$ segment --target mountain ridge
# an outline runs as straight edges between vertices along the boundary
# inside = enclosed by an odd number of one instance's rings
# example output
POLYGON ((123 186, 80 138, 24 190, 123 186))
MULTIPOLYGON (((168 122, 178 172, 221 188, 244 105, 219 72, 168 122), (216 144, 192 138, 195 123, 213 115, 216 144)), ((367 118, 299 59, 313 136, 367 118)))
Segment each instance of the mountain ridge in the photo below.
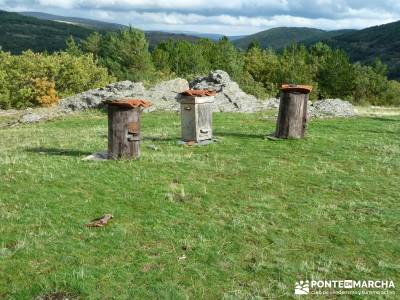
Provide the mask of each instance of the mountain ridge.
POLYGON ((318 41, 342 34, 343 32, 348 31, 352 32, 355 30, 349 29, 328 31, 320 29, 315 28, 303 27, 277 27, 266 30, 238 39, 232 42, 240 49, 246 50, 250 43, 254 41, 258 42, 262 48, 271 48, 277 50, 281 49, 293 43, 297 43, 314 41, 318 41))
MULTIPOLYGON (((79 18, 72 18, 40 13, 42 20, 36 17, 24 15, 19 13, 0 10, 0 45, 2 50, 8 51, 17 54, 29 49, 35 52, 52 52, 65 49, 66 45, 66 39, 71 36, 78 41, 86 38, 96 31, 104 33, 121 29, 128 28, 128 26, 118 24, 79 18), (54 21, 47 18, 57 18, 60 20, 54 21)), ((145 31, 145 35, 149 41, 150 48, 154 48, 159 43, 169 39, 195 41, 201 38, 183 34, 176 34, 160 31, 145 31)))

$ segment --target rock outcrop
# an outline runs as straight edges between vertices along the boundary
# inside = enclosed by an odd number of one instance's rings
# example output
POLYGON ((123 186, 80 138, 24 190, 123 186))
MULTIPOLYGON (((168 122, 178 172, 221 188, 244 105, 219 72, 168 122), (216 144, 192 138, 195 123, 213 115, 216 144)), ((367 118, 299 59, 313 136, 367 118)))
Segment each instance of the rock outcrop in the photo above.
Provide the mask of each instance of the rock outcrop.
POLYGON ((273 107, 273 100, 266 100, 262 101, 257 99, 257 98, 242 91, 237 83, 231 80, 230 76, 224 71, 219 70, 211 72, 208 76, 197 78, 190 83, 190 88, 198 90, 202 89, 216 91, 217 93, 215 98, 214 111, 227 112, 257 112, 273 107))
MULTIPOLYGON (((99 108, 103 106, 104 101, 126 98, 140 98, 149 100, 154 104, 149 108, 144 111, 154 111, 158 110, 173 111, 177 111, 180 109, 178 101, 180 93, 190 88, 198 90, 202 89, 216 91, 217 95, 215 96, 214 111, 221 112, 256 112, 268 109, 279 109, 279 99, 273 98, 266 100, 260 100, 255 97, 244 92, 236 82, 232 81, 230 77, 225 71, 218 70, 210 73, 208 76, 195 79, 189 84, 185 79, 176 79, 162 82, 147 90, 143 84, 129 81, 125 81, 114 83, 102 88, 87 91, 61 100, 59 106, 59 110, 64 111, 79 111, 94 108, 99 108)), ((308 111, 309 117, 350 117, 354 115, 354 108, 349 102, 338 99, 329 99, 316 102, 308 106, 308 111)), ((36 119, 36 116, 27 116, 28 123, 32 119, 36 119)))
MULTIPOLYGON (((61 100, 59 106, 62 110, 71 111, 77 111, 102 107, 105 101, 126 98, 140 98, 149 100, 154 104, 144 111, 166 110, 169 111, 175 111, 179 110, 179 104, 177 100, 179 97, 179 93, 189 89, 189 84, 186 80, 178 78, 178 79, 162 82, 147 90, 142 83, 136 83, 129 81, 125 81, 112 84, 102 88, 87 91, 61 100)), ((276 107, 276 99, 261 101, 255 97, 242 91, 237 83, 231 80, 229 76, 226 72, 218 70, 210 73, 208 76, 195 79, 190 84, 190 88, 212 90, 217 92, 215 99, 214 111, 231 112, 255 112, 264 110, 270 108, 276 107)))
POLYGON ((87 91, 61 100, 58 107, 65 110, 79 111, 89 109, 102 107, 104 102, 108 100, 115 100, 125 98, 140 98, 149 100, 154 104, 148 111, 157 110, 173 110, 179 107, 176 101, 179 94, 189 88, 189 84, 186 80, 178 78, 178 79, 162 82, 150 89, 146 89, 141 82, 137 83, 129 81, 125 81, 111 84, 103 88, 96 89, 87 91))

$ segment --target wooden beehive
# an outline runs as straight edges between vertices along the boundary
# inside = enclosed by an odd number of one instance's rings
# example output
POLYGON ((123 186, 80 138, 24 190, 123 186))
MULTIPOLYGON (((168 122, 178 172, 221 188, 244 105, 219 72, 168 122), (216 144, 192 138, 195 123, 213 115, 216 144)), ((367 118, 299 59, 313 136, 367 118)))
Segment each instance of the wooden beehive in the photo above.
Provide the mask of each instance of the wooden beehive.
POLYGON ((108 159, 132 159, 139 158, 140 154, 140 118, 142 109, 151 105, 148 101, 136 99, 124 99, 122 100, 108 101, 108 159))
POLYGON ((280 104, 276 128, 275 137, 280 138, 302 138, 305 136, 307 121, 307 105, 309 97, 309 94, 312 90, 312 86, 298 85, 292 85, 284 84, 281 88, 280 104))
POLYGON ((214 101, 214 96, 208 96, 204 97, 182 95, 180 99, 181 107, 181 119, 182 137, 182 141, 187 142, 199 142, 213 139, 212 138, 212 105, 214 101))

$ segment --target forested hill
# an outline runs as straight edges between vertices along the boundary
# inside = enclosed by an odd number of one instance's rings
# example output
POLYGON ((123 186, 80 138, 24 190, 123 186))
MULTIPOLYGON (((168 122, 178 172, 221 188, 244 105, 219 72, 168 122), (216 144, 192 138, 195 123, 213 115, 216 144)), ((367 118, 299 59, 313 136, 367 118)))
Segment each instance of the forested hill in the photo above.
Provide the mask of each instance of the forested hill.
POLYGON ((240 49, 246 50, 250 43, 254 41, 259 43, 264 48, 272 48, 278 50, 283 48, 293 43, 300 43, 309 46, 317 42, 322 41, 332 47, 345 50, 353 62, 360 62, 366 64, 371 63, 378 58, 389 66, 389 77, 400 79, 400 21, 392 23, 372 27, 361 30, 348 30, 326 31, 310 28, 286 28, 288 27, 275 28, 257 33, 237 40, 233 42, 240 49))
POLYGON ((400 78, 400 21, 392 23, 372 27, 350 33, 343 34, 338 36, 332 37, 323 41, 336 48, 340 48, 346 51, 349 55, 352 61, 359 61, 363 63, 368 63, 373 62, 376 58, 380 58, 385 63, 389 66, 390 77, 395 78, 400 78))
POLYGON ((85 38, 91 34, 93 30, 83 27, 70 24, 38 19, 33 17, 23 16, 17 13, 15 13, 0 11, 0 44, 2 50, 9 51, 13 53, 19 53, 25 50, 30 49, 36 52, 41 52, 45 51, 52 52, 65 48, 65 41, 69 36, 73 36, 75 39, 80 40, 85 38))
MULTIPOLYGON (((43 13, 37 12, 23 12, 19 14, 28 16, 35 17, 39 19, 56 21, 57 22, 67 22, 69 23, 99 31, 114 31, 122 29, 126 29, 129 27, 124 25, 83 18, 67 17, 43 13)), ((183 40, 194 41, 198 40, 202 36, 183 32, 175 32, 153 31, 145 31, 145 34, 150 43, 150 47, 153 48, 158 44, 163 41, 170 39, 175 40, 183 40)))
MULTIPOLYGON (((51 15, 34 13, 38 16, 40 15, 42 19, 17 13, 2 11, 0 9, 0 45, 2 50, 11 52, 17 54, 29 49, 35 52, 52 52, 65 49, 66 45, 65 40, 72 35, 78 41, 86 38, 92 33, 96 31, 103 33, 117 30, 121 28, 128 28, 125 26, 111 23, 101 22, 86 19, 66 18, 51 15), (61 19, 57 21, 44 19, 47 18, 61 19)), ((183 34, 177 34, 153 31, 149 31, 145 33, 151 47, 155 47, 159 43, 168 39, 177 40, 185 40, 194 41, 200 38, 183 34)))
POLYGON ((259 43, 262 48, 281 49, 293 43, 307 43, 314 42, 333 37, 340 35, 346 32, 354 32, 352 30, 325 31, 320 29, 310 28, 279 27, 267 30, 235 40, 233 43, 239 48, 243 50, 246 50, 250 44, 255 41, 259 43))
MULTIPOLYGON (((362 30, 346 30, 328 31, 312 28, 296 28, 284 27, 274 28, 234 40, 234 45, 240 49, 247 50, 249 44, 255 41, 265 48, 281 49, 293 43, 299 43, 307 45, 312 45, 319 41, 325 42, 331 47, 345 50, 353 62, 370 63, 379 58, 389 66, 389 77, 400 79, 400 28, 400 21, 379 26, 372 27, 362 30)), ((78 41, 84 39, 94 31, 105 32, 126 28, 126 26, 117 24, 79 18, 64 17, 34 12, 22 14, 0 11, 0 45, 3 50, 18 53, 28 49, 38 52, 46 51, 50 52, 65 49, 65 40, 71 35, 78 41)), ((177 34, 158 31, 146 31, 146 36, 150 44, 150 48, 154 48, 158 44, 169 39, 195 41, 200 37, 184 34, 177 34)))
POLYGON ((38 12, 20 12, 19 14, 30 17, 33 17, 38 19, 45 20, 56 21, 62 23, 62 22, 92 29, 97 30, 105 30, 110 31, 122 29, 129 27, 124 25, 119 24, 100 21, 83 18, 69 17, 61 16, 38 12))

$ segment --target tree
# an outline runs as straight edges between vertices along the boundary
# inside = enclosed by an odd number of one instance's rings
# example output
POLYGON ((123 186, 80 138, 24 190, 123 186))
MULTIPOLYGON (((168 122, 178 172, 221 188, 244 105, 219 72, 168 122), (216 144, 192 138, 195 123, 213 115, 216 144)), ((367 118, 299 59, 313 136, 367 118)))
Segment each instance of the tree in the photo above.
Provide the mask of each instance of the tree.
MULTIPOLYGON (((380 73, 376 72, 375 68, 371 66, 364 66, 358 63, 354 65, 354 77, 353 98, 353 102, 357 103, 361 103, 368 102, 374 104, 378 104, 383 101, 382 97, 388 88, 388 81, 386 77, 380 73)), ((380 69, 380 72, 383 72, 383 69, 380 69)))
POLYGON ((129 29, 116 32, 108 32, 105 36, 95 33, 90 36, 86 40, 82 42, 82 48, 84 51, 92 53, 99 61, 105 67, 115 76, 120 80, 130 80, 134 81, 151 80, 155 75, 155 69, 151 59, 151 55, 148 49, 149 45, 143 32, 130 27, 129 29))
POLYGON ((239 81, 243 71, 244 62, 241 54, 230 41, 227 37, 224 37, 219 40, 219 42, 215 44, 214 48, 214 52, 210 59, 211 66, 213 70, 220 69, 225 71, 235 80, 239 81))
POLYGON ((247 49, 247 51, 249 51, 254 48, 262 49, 262 47, 259 40, 254 40, 252 41, 251 41, 247 49))
POLYGON ((158 70, 164 71, 168 70, 175 73, 176 75, 188 78, 209 72, 211 66, 207 58, 207 48, 208 44, 203 42, 197 43, 193 43, 186 41, 174 41, 170 40, 159 44, 153 52, 153 61, 158 70))
POLYGON ((82 55, 83 53, 79 46, 76 42, 73 36, 69 36, 66 41, 66 45, 67 47, 65 51, 69 54, 71 55, 78 56, 82 55))
POLYGON ((244 57, 244 77, 246 80, 248 86, 246 89, 250 91, 254 89, 258 90, 257 94, 261 94, 260 87, 255 82, 260 83, 264 90, 265 95, 271 96, 275 96, 278 92, 277 85, 278 82, 277 77, 280 68, 279 59, 273 50, 263 50, 258 47, 253 47, 248 51, 244 57), (246 79, 246 76, 251 76, 251 79, 248 78, 246 79), (251 82, 253 79, 254 83, 252 85, 251 82))
POLYGON ((92 34, 86 39, 81 42, 81 48, 86 52, 92 53, 96 59, 97 58, 98 58, 100 54, 102 42, 102 36, 97 32, 95 32, 92 34))
POLYGON ((334 50, 324 61, 320 68, 316 77, 318 81, 320 90, 320 96, 324 98, 329 98, 336 97, 346 99, 352 99, 352 94, 354 87, 355 77, 354 68, 351 64, 347 55, 343 51, 339 50, 334 50))
POLYGON ((312 84, 314 76, 312 67, 308 62, 308 56, 307 49, 303 46, 299 46, 294 44, 284 49, 284 50, 280 58, 280 70, 278 70, 278 82, 283 83, 308 84, 312 84))

